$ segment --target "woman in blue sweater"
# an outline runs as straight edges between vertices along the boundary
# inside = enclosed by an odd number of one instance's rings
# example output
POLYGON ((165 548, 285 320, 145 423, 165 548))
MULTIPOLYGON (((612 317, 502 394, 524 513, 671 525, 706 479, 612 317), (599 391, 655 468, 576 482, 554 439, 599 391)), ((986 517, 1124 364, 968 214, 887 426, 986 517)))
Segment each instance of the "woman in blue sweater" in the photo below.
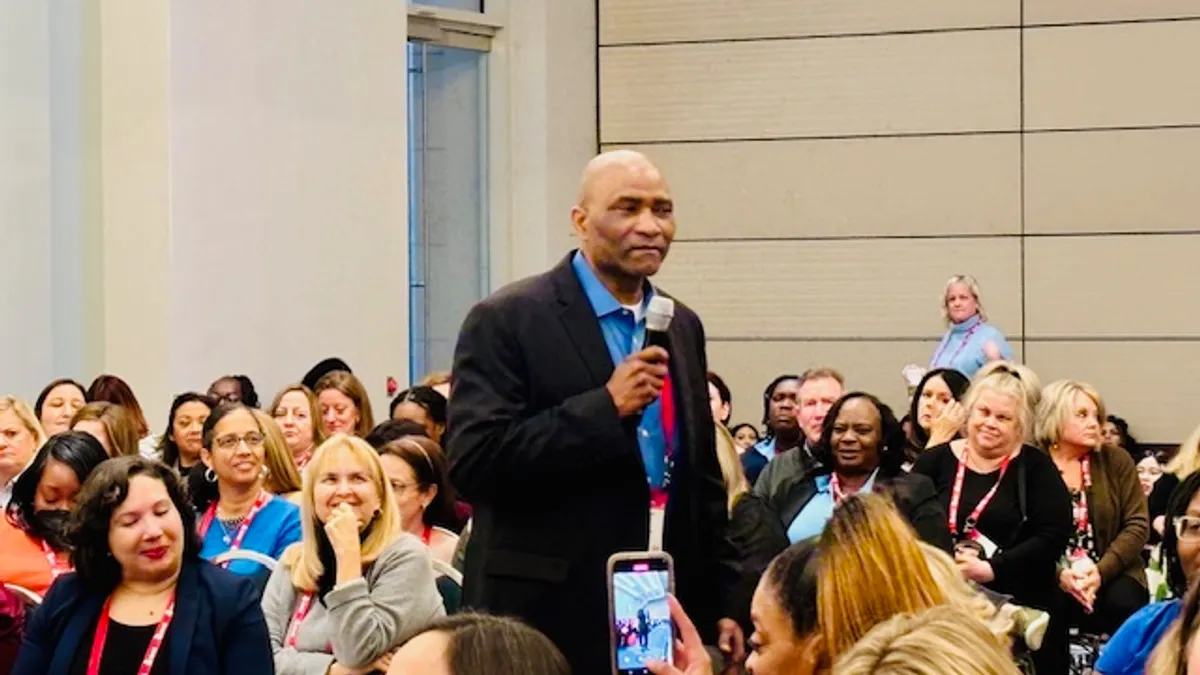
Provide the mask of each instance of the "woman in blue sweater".
MULTIPOLYGON (((204 424, 201 459, 205 466, 204 481, 216 486, 217 498, 208 505, 197 505, 200 510, 197 530, 202 540, 201 558, 212 560, 232 550, 256 552, 277 560, 286 548, 301 539, 299 507, 285 499, 271 494, 263 487, 267 471, 265 461, 265 434, 250 410, 240 403, 225 403, 215 409, 204 424)), ((256 576, 263 586, 270 573, 264 566, 251 560, 237 559, 223 564, 230 572, 256 576)))
POLYGON ((956 370, 971 379, 987 362, 1012 359, 1012 350, 1001 331, 987 322, 987 316, 980 300, 979 286, 975 279, 968 275, 955 275, 946 282, 943 298, 943 315, 949 327, 936 348, 930 363, 930 368, 947 368, 956 370))

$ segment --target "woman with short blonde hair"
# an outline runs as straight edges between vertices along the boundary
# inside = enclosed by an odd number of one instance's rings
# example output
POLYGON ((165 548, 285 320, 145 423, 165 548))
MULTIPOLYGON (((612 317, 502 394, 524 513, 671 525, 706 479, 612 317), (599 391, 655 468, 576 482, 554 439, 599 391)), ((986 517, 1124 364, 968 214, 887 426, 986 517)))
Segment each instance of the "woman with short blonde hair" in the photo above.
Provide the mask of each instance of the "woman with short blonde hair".
POLYGON ((103 401, 87 403, 75 413, 70 422, 69 428, 73 430, 84 431, 97 439, 105 449, 110 457, 139 454, 139 439, 136 424, 125 408, 119 405, 103 401))
POLYGON ((47 437, 37 417, 29 406, 23 400, 11 395, 0 397, 0 452, 0 483, 0 507, 6 506, 11 498, 13 485, 16 479, 32 460, 35 454, 45 442, 47 437))
POLYGON ((974 616, 958 607, 943 605, 919 612, 898 615, 876 626, 837 661, 833 669, 833 675, 992 675, 1019 675, 1019 671, 1007 651, 992 632, 974 616))
POLYGON ((982 304, 978 282, 971 275, 954 275, 946 282, 942 295, 942 315, 948 327, 931 359, 929 368, 952 368, 971 378, 987 363, 1012 358, 1013 352, 1002 332, 988 322, 988 318, 982 304))
POLYGON ((307 387, 302 384, 293 384, 281 390, 275 397, 269 410, 282 431, 297 468, 302 470, 308 462, 316 448, 326 440, 327 434, 316 395, 307 387))
POLYGON ((1094 635, 1113 634, 1130 615, 1148 602, 1147 580, 1141 555, 1149 536, 1148 508, 1133 460, 1126 451, 1101 444, 1106 411, 1097 389, 1086 383, 1072 380, 1057 380, 1044 388, 1037 413, 1036 434, 1039 445, 1049 453, 1072 497, 1073 527, 1067 550, 1059 561, 1058 578, 1061 591, 1060 609, 1053 620, 1094 635))
POLYGON ((264 593, 263 604, 275 657, 276 671, 282 675, 343 675, 387 669, 391 651, 433 619, 445 614, 427 552, 418 539, 403 533, 396 502, 376 452, 362 439, 338 432, 319 447, 304 473, 301 507, 303 539, 285 552, 264 593))

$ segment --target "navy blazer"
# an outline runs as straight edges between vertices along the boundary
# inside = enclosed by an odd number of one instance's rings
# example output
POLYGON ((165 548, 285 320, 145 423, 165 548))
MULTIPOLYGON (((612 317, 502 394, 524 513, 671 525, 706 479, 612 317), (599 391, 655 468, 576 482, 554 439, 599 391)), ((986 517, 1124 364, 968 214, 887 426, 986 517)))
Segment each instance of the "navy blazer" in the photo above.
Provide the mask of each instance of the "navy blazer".
MULTIPOLYGON (((202 561, 184 561, 178 581, 173 619, 168 632, 169 651, 159 656, 169 658, 169 675, 274 674, 274 660, 260 599, 251 580, 202 561)), ((108 596, 85 587, 75 572, 59 577, 46 595, 43 603, 34 610, 27 623, 22 648, 11 674, 16 675, 67 675, 78 650, 91 648, 80 643, 96 622, 108 596)))

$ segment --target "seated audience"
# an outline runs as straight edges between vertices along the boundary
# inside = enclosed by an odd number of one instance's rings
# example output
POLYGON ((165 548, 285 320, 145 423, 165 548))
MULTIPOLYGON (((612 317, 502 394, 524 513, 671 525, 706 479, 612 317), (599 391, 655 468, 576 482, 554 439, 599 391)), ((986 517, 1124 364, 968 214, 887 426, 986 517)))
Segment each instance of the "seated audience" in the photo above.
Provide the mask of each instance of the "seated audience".
POLYGON ((315 390, 317 384, 320 379, 326 375, 335 372, 342 372, 351 373, 352 370, 348 364, 340 358, 335 357, 331 357, 322 360, 312 367, 304 376, 301 381, 301 385, 311 390, 315 390))
MULTIPOLYGON (((217 498, 205 507, 198 524, 198 532, 202 542, 201 557, 209 561, 231 550, 255 551, 273 559, 279 559, 286 549, 301 538, 300 509, 294 504, 264 489, 265 469, 265 435, 251 409, 241 403, 225 403, 218 406, 206 420, 203 427, 201 459, 205 466, 204 475, 206 482, 217 487, 217 498)), ((236 574, 260 577, 258 581, 264 583, 270 572, 256 561, 235 558, 223 565, 236 574)))
POLYGON ((72 675, 76 673, 149 673, 168 675, 236 675, 272 672, 270 644, 254 584, 200 560, 194 518, 177 475, 163 464, 133 455, 107 460, 92 473, 79 496, 69 533, 76 571, 58 579, 27 623, 24 642, 13 675, 72 675))
POLYGON ((1160 479, 1156 481, 1148 498, 1148 505, 1152 520, 1151 528, 1159 536, 1164 535, 1167 525, 1164 516, 1167 503, 1172 493, 1184 478, 1200 470, 1200 426, 1197 426, 1193 431, 1180 445, 1176 453, 1164 468, 1160 479))
POLYGON ((822 367, 811 369, 801 375, 796 386, 794 411, 802 437, 799 447, 778 451, 763 470, 758 479, 753 481, 756 493, 768 498, 777 493, 780 486, 814 468, 816 461, 813 453, 820 439, 827 414, 834 404, 844 394, 844 379, 837 370, 822 367))
POLYGON ((730 432, 733 436, 740 456, 750 449, 761 440, 758 430, 754 425, 747 423, 740 423, 731 428, 730 432))
POLYGON ((70 422, 70 430, 83 431, 90 434, 97 439, 111 457, 126 455, 140 455, 139 438, 133 419, 123 407, 109 402, 95 402, 87 404, 78 410, 70 422))
POLYGON ((201 452, 203 448, 203 428, 216 403, 205 395, 193 392, 186 392, 175 397, 170 408, 167 427, 160 439, 158 453, 163 462, 184 476, 193 468, 201 465, 201 452))
POLYGON ((762 471, 777 453, 799 447, 803 444, 803 435, 797 419, 797 391, 799 383, 799 377, 795 375, 781 375, 769 383, 763 394, 763 421, 765 432, 764 437, 742 455, 741 459, 744 472, 752 487, 762 471))
POLYGON ((929 478, 919 474, 907 474, 901 469, 905 458, 906 440, 892 411, 875 397, 861 392, 854 392, 839 398, 825 418, 823 432, 814 450, 817 468, 780 486, 779 491, 770 497, 770 503, 786 529, 789 541, 794 542, 820 535, 838 504, 855 493, 873 491, 890 496, 923 540, 949 551, 951 546, 945 509, 939 501, 937 491, 929 478))
POLYGON ((72 416, 87 403, 84 387, 77 381, 67 378, 61 378, 51 382, 39 393, 34 406, 34 413, 47 435, 53 435, 69 429, 72 416))
POLYGON ((969 385, 969 380, 955 369, 937 368, 927 372, 915 388, 909 409, 910 427, 906 434, 909 445, 909 461, 913 461, 926 449, 947 443, 960 437, 967 414, 960 403, 969 385))
POLYGON ((1109 414, 1104 421, 1103 430, 1103 443, 1124 450, 1132 457, 1136 459, 1143 454, 1137 441, 1131 434, 1128 423, 1123 418, 1109 414))
POLYGON ((1136 612, 1123 623, 1105 646, 1095 666, 1097 675, 1140 675, 1144 672, 1172 672, 1176 671, 1148 671, 1146 665, 1151 653, 1163 639, 1163 635, 1179 616, 1186 590, 1195 584, 1200 566, 1200 473, 1193 473, 1185 478, 1170 497, 1165 519, 1169 524, 1162 543, 1166 579, 1174 599, 1150 603, 1136 612))
POLYGON ((45 443, 46 435, 33 411, 19 398, 12 396, 2 396, 0 400, 0 507, 6 507, 11 499, 16 479, 32 460, 36 452, 45 443))
POLYGON ((422 541, 434 559, 450 564, 459 538, 453 530, 456 523, 454 494, 449 482, 447 464, 444 452, 437 443, 423 436, 406 436, 387 443, 378 449, 379 459, 394 495, 399 512, 402 528, 422 541))
MULTIPOLYGON (((965 577, 997 593, 1011 596, 1016 604, 1052 612, 1058 600, 1057 565, 1072 532, 1071 498, 1053 461, 1042 451, 1024 443, 1033 428, 1034 406, 1041 394, 1036 375, 1026 367, 1000 362, 982 369, 963 400, 968 413, 964 438, 923 452, 912 471, 932 478, 948 516, 948 525, 955 542, 955 556, 965 577)), ((1066 633, 1050 633, 1034 658, 1037 672, 1065 673, 1067 669, 1066 633)))
POLYGON ((295 504, 299 505, 302 486, 302 479, 283 431, 272 416, 257 408, 249 408, 264 436, 264 463, 266 474, 263 485, 266 490, 295 504))
POLYGON ((269 410, 283 433, 297 468, 303 470, 310 460, 315 448, 325 441, 326 435, 319 404, 314 393, 303 385, 292 385, 278 392, 269 410))
POLYGON ((241 403, 251 408, 257 408, 259 403, 258 395, 252 382, 247 375, 226 375, 214 381, 208 389, 207 396, 219 402, 241 403))
POLYGON ((914 613, 900 614, 876 626, 838 659, 833 668, 833 675, 1018 675, 1019 671, 1004 647, 992 632, 968 612, 954 606, 942 605, 914 613))
POLYGON ((152 434, 141 405, 130 387, 123 379, 111 374, 102 374, 94 379, 88 388, 85 399, 89 402, 106 402, 121 406, 132 419, 139 442, 139 452, 142 456, 149 457, 161 456, 161 439, 152 434))
POLYGON ((399 421, 411 421, 424 427, 424 435, 431 439, 436 443, 440 443, 446 424, 447 399, 431 387, 423 386, 416 386, 399 393, 391 402, 390 418, 399 421))
POLYGON ((72 569, 66 529, 67 522, 76 504, 76 495, 92 471, 109 457, 94 437, 82 432, 64 432, 51 437, 39 451, 27 470, 17 480, 4 519, 0 519, 0 551, 5 552, 0 559, 0 583, 17 585, 43 596, 57 578, 72 569))
POLYGON ((1146 502, 1131 458, 1124 450, 1102 445, 1101 431, 1105 413, 1102 399, 1091 385, 1062 379, 1044 388, 1037 413, 1036 440, 1050 455, 1071 495, 1073 516, 1072 536, 1059 564, 1058 577, 1061 594, 1053 619, 1089 634, 1106 635, 1116 630, 1132 613, 1147 603, 1147 583, 1142 556, 1149 532, 1146 502))
POLYGON ((732 412, 732 393, 724 381, 717 373, 710 371, 707 374, 709 400, 714 422, 724 427, 728 427, 732 412))
POLYGON ((375 426, 370 401, 365 388, 358 378, 346 371, 334 371, 321 378, 313 389, 317 398, 325 429, 329 434, 346 433, 363 438, 375 426))
POLYGON ((551 641, 539 632, 515 619, 477 614, 461 614, 436 621, 405 642, 391 659, 388 675, 408 675, 418 673, 433 675, 570 675, 570 669, 564 657, 551 641))
POLYGON ((404 535, 397 506, 375 451, 363 440, 339 432, 320 446, 305 471, 302 506, 303 539, 286 551, 264 594, 263 603, 278 675, 349 675, 386 669, 394 649, 444 611, 426 550, 416 538, 404 535))

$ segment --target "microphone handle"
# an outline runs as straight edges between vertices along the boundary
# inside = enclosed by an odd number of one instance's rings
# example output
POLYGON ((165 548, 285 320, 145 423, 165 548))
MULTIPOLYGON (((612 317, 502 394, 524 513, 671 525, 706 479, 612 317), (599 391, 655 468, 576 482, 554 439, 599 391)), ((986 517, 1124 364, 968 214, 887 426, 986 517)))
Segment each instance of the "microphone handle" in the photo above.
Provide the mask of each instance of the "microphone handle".
POLYGON ((643 348, 657 346, 669 351, 669 343, 667 331, 646 330, 643 344, 643 348))

